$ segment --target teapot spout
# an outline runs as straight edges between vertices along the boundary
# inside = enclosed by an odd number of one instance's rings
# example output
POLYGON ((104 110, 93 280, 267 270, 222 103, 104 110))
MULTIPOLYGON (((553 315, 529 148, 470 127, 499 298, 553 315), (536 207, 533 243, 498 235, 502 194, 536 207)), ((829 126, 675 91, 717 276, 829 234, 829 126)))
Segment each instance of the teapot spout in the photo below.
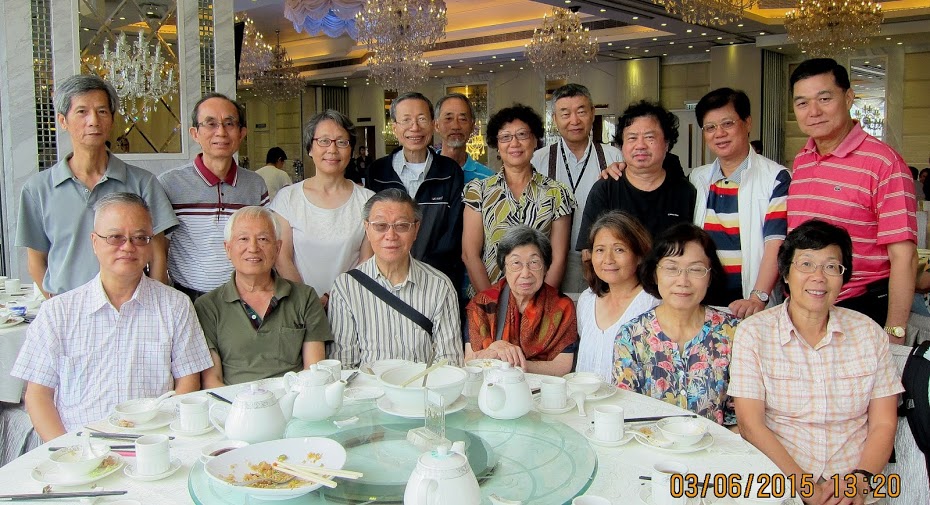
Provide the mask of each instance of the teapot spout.
POLYGON ((280 398, 279 402, 279 406, 286 422, 288 422, 292 419, 293 415, 293 410, 295 401, 297 397, 297 393, 292 391, 288 391, 284 396, 280 398))
POLYGON ((325 393, 326 402, 329 407, 336 410, 340 409, 343 403, 343 396, 346 382, 338 379, 337 381, 326 386, 325 393))
POLYGON ((498 411, 502 409, 506 402, 506 393, 504 389, 492 383, 487 385, 487 405, 490 410, 494 411, 498 411))

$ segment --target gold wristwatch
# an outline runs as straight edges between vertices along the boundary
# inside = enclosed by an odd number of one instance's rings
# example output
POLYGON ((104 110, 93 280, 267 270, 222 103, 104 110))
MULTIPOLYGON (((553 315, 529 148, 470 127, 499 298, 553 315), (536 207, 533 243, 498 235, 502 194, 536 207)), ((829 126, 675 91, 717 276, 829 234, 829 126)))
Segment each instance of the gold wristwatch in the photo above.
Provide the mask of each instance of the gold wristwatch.
POLYGON ((885 332, 890 335, 897 338, 901 338, 905 336, 906 332, 904 327, 900 326, 885 326, 884 329, 885 332))

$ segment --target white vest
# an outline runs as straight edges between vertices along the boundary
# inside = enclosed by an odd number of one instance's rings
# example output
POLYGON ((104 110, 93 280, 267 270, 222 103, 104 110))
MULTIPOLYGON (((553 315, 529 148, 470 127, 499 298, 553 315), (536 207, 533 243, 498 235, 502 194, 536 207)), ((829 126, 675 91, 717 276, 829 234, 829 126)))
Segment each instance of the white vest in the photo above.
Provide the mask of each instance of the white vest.
MULTIPOLYGON (((772 193, 778 183, 776 179, 779 172, 788 169, 756 153, 750 148, 748 167, 742 175, 738 192, 738 202, 740 237, 742 264, 742 286, 744 298, 748 298, 756 283, 764 251, 763 232, 764 221, 772 193)), ((695 168, 688 178, 697 191, 694 216, 694 224, 703 228, 707 210, 707 201, 714 167, 714 163, 695 168)))

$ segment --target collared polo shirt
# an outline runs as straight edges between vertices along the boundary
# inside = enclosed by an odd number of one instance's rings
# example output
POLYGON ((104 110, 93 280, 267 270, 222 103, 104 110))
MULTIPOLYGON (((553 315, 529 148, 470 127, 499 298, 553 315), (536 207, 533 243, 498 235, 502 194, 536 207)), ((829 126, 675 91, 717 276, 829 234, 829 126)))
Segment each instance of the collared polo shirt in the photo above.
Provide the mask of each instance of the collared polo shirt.
MULTIPOLYGON (((464 180, 465 184, 475 179, 484 179, 495 174, 496 172, 485 165, 477 161, 466 153, 466 160, 462 168, 464 175, 464 180)), ((442 150, 438 150, 437 153, 442 154, 442 150)))
POLYGON ((206 168, 202 161, 202 154, 198 154, 194 161, 186 165, 163 173, 159 177, 180 223, 169 235, 170 241, 168 260, 169 275, 178 284, 197 291, 208 292, 223 284, 233 272, 233 267, 226 255, 223 243, 225 225, 232 213, 245 206, 264 206, 268 204, 268 194, 264 180, 257 174, 248 170, 239 170, 234 163, 222 181, 206 168))
POLYGON ((68 164, 73 152, 47 170, 31 176, 24 186, 20 198, 18 222, 15 242, 17 246, 30 248, 48 254, 48 269, 41 285, 50 293, 60 294, 87 283, 99 272, 99 264, 93 252, 90 236, 93 230, 94 206, 101 198, 111 193, 126 192, 139 195, 149 207, 155 234, 165 232, 177 225, 178 221, 164 189, 153 174, 143 169, 125 163, 113 155, 109 155, 106 171, 95 187, 89 189, 73 174, 68 164))
POLYGON ((852 310, 836 307, 830 308, 825 337, 813 348, 798 332, 788 314, 789 301, 756 314, 740 323, 733 338, 728 393, 732 397, 757 399, 765 403, 765 424, 804 472, 812 474, 814 481, 849 474, 859 464, 868 431, 868 407, 871 400, 899 394, 903 388, 891 357, 887 335, 879 325, 866 316, 852 310))
POLYGON ((889 244, 905 241, 917 242, 916 206, 911 172, 899 154, 891 147, 865 132, 857 121, 847 136, 833 152, 822 155, 818 153, 814 140, 810 139, 794 160, 792 181, 788 193, 787 207, 789 232, 809 219, 819 219, 846 229, 852 238, 853 254, 852 278, 844 287, 837 300, 859 296, 866 292, 866 285, 890 277, 890 263, 887 250, 889 244))
POLYGON ((227 385, 280 376, 289 371, 297 372, 303 369, 303 344, 307 342, 324 342, 332 340, 329 324, 319 299, 313 288, 276 276, 272 307, 268 313, 256 316, 261 319, 260 326, 255 328, 236 287, 234 272, 231 279, 221 286, 197 299, 195 303, 195 308, 206 338, 208 348, 220 355, 223 371, 223 381, 227 385))

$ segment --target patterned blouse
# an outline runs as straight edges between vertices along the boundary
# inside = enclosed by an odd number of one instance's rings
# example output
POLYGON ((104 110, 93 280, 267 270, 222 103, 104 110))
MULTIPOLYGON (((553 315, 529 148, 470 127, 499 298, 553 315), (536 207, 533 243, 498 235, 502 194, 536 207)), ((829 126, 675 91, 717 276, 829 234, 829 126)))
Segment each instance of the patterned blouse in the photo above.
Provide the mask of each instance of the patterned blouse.
POLYGON ((531 179, 518 201, 507 186, 503 171, 486 179, 470 181, 464 188, 464 203, 481 214, 484 227, 484 262, 492 285, 503 277, 497 263, 497 247, 507 230, 516 225, 525 224, 539 230, 548 236, 553 222, 561 217, 572 214, 577 205, 569 189, 565 184, 544 176, 534 170, 531 179))
POLYGON ((613 380, 618 387, 656 398, 688 410, 724 425, 736 424, 732 402, 726 394, 729 375, 731 344, 739 319, 731 315, 705 306, 705 322, 699 334, 683 345, 683 349, 664 334, 653 309, 633 319, 621 328, 615 340, 613 380))

